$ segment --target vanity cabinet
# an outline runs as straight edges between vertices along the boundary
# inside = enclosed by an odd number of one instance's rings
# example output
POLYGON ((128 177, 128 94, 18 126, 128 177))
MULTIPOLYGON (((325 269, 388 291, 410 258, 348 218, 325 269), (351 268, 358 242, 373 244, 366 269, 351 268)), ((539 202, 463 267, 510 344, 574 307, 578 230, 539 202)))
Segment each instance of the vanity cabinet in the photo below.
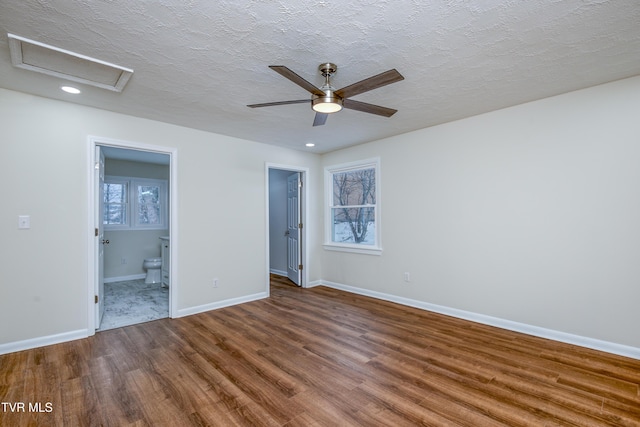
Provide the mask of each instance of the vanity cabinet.
POLYGON ((170 286, 170 242, 169 237, 160 237, 161 243, 161 253, 162 265, 161 269, 162 281, 162 286, 170 286))

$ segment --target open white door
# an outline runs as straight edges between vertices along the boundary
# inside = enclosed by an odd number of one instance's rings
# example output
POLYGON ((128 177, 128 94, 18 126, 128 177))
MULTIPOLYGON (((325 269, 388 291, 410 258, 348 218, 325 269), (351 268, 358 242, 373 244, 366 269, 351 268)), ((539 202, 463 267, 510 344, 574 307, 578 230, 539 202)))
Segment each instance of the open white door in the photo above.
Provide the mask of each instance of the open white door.
POLYGON ((301 286, 301 271, 303 267, 300 262, 301 258, 301 228, 302 228, 300 207, 301 203, 300 197, 302 183, 300 177, 301 173, 297 172, 290 175, 287 179, 287 229, 286 233, 287 237, 287 275, 289 279, 299 286, 301 286))
POLYGON ((96 317, 95 322, 95 328, 99 329, 104 312, 104 245, 109 243, 104 238, 103 216, 104 210, 104 173, 105 157, 101 150, 100 146, 96 146, 95 159, 96 157, 95 172, 96 176, 95 183, 96 204, 95 209, 96 216, 95 221, 95 234, 96 268, 95 293, 97 306, 95 312, 96 317))

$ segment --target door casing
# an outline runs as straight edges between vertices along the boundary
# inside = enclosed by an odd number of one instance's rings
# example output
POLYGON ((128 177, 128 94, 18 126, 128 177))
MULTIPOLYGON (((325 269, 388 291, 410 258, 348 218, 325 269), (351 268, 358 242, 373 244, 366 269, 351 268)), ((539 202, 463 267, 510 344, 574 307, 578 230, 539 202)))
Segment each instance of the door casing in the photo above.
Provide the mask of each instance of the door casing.
POLYGON ((98 305, 95 311, 95 328, 99 329, 104 313, 104 244, 106 243, 104 237, 104 227, 102 223, 103 218, 104 206, 103 197, 104 193, 105 167, 105 158, 100 146, 95 146, 96 159, 95 168, 96 179, 94 182, 96 196, 95 199, 96 213, 95 220, 95 234, 97 238, 95 242, 97 258, 96 263, 97 274, 95 285, 95 294, 99 299, 97 302, 98 305))
POLYGON ((303 225, 301 232, 301 253, 299 258, 302 262, 303 267, 300 276, 300 287, 308 287, 309 279, 309 259, 308 255, 307 244, 309 237, 309 199, 310 179, 309 168, 303 167, 271 163, 267 162, 265 165, 265 178, 266 186, 265 191, 266 205, 266 210, 265 214, 266 220, 266 258, 265 263, 266 275, 265 284, 267 295, 269 295, 270 289, 270 249, 269 244, 270 240, 269 225, 269 170, 274 169, 289 171, 293 173, 300 172, 300 178, 303 184, 300 194, 301 200, 301 221, 303 225))
POLYGON ((96 158, 96 146, 107 146, 125 149, 131 149, 166 154, 170 156, 170 174, 169 183, 170 205, 170 219, 169 232, 171 244, 170 264, 169 317, 173 318, 178 312, 177 305, 179 288, 177 266, 178 255, 177 251, 178 245, 178 214, 177 209, 179 197, 178 192, 177 173, 178 161, 177 148, 167 147, 95 136, 88 136, 88 162, 88 213, 87 236, 88 246, 87 309, 87 336, 94 335, 97 327, 97 312, 98 306, 95 302, 96 289, 99 279, 98 257, 95 249, 97 244, 95 235, 98 201, 99 194, 96 194, 96 182, 97 176, 95 172, 96 158))

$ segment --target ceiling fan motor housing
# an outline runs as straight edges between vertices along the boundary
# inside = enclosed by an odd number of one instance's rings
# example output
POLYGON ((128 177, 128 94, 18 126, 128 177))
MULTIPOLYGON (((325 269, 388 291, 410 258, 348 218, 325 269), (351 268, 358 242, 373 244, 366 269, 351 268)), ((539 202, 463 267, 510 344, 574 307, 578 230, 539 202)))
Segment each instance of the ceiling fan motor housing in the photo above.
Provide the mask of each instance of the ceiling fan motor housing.
POLYGON ((340 111, 343 106, 343 102, 342 98, 334 94, 334 89, 330 84, 329 78, 337 71, 337 66, 332 63, 324 63, 319 65, 318 69, 320 73, 325 79, 325 85, 319 89, 324 92, 324 95, 313 94, 312 99, 312 110, 321 113, 332 113, 340 111))

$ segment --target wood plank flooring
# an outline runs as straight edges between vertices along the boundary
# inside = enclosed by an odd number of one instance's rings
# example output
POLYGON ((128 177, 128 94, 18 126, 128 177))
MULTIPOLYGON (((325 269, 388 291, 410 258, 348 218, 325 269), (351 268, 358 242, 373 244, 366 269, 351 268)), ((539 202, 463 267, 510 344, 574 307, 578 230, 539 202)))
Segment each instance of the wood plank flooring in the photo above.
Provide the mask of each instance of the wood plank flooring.
POLYGON ((285 279, 273 276, 271 298, 174 320, 165 319, 103 332, 87 339, 0 356, 0 426, 337 426, 557 426, 640 426, 640 361, 523 335, 323 287, 299 289, 285 279), (24 413, 17 404, 24 403, 24 413))

